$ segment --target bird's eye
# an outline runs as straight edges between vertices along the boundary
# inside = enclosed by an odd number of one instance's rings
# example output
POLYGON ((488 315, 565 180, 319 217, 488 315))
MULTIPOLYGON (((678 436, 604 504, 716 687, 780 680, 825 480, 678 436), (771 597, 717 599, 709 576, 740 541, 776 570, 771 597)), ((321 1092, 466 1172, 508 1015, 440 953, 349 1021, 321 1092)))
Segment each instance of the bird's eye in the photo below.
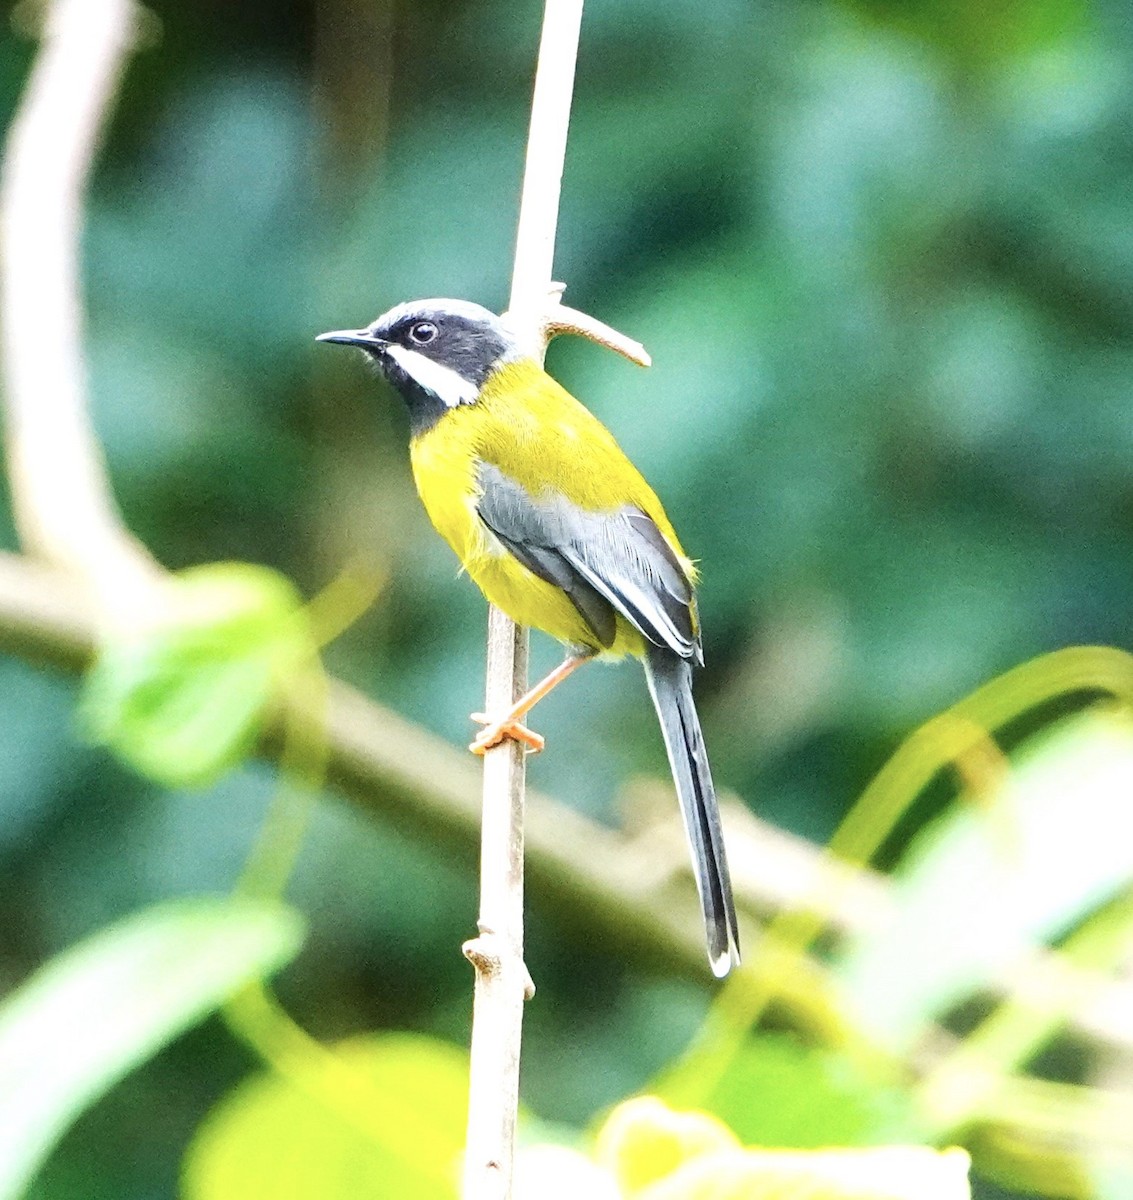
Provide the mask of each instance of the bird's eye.
POLYGON ((438 328, 434 323, 427 321, 418 321, 409 328, 409 337, 417 345, 427 345, 434 341, 438 334, 438 328))

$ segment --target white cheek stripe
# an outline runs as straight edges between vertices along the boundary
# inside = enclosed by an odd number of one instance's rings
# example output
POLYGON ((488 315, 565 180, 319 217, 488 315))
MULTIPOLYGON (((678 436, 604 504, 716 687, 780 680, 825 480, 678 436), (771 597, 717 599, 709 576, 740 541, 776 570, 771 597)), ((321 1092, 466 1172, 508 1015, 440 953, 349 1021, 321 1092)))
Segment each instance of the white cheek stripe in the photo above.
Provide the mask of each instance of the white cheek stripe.
POLYGON ((419 385, 434 395, 449 408, 454 408, 462 404, 470 404, 476 401, 478 393, 476 385, 451 368, 436 362, 425 355, 396 344, 390 344, 386 351, 399 367, 419 385))

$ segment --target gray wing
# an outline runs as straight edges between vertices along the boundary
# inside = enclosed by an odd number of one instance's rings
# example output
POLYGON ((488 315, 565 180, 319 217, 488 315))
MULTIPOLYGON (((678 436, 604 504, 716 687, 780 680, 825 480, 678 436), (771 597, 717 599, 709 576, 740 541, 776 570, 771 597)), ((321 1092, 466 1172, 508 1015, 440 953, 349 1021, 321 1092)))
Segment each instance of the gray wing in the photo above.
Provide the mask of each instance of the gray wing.
POLYGON ((491 463, 482 463, 477 477, 482 493, 477 506, 480 518, 516 559, 541 579, 562 589, 593 632, 599 645, 607 648, 614 642, 618 612, 652 644, 668 647, 683 658, 701 659, 699 639, 694 629, 693 589, 677 557, 652 519, 639 509, 629 506, 607 513, 586 512, 557 493, 537 498, 491 463))

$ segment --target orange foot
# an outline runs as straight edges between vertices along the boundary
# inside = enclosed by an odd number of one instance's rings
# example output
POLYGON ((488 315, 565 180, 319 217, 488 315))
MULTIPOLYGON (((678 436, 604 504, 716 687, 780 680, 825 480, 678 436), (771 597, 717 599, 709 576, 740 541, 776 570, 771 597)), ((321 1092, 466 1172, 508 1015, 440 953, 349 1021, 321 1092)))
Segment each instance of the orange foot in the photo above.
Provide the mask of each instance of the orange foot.
POLYGON ((506 717, 502 720, 494 721, 482 712, 471 713, 471 720, 486 726, 469 746, 472 753, 482 756, 490 749, 508 738, 527 746, 530 752, 541 752, 544 748, 546 739, 525 726, 515 717, 506 717))

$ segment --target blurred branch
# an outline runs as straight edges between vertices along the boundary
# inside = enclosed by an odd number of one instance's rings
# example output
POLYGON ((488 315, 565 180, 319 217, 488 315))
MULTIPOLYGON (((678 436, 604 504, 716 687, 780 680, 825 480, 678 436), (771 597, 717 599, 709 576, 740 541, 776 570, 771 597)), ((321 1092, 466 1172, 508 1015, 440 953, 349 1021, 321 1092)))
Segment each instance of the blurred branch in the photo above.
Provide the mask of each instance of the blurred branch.
MULTIPOLYGON (((1096 1200, 1099 1195, 1096 1168, 1102 1164, 1121 1164, 1124 1174, 1133 1168, 1133 1099, 1129 1092, 1014 1076, 1003 1079, 981 1114, 965 1131, 965 1143, 978 1158, 980 1174, 1013 1190, 1041 1195, 1096 1200)), ((1106 1191, 1104 1196, 1126 1194, 1106 1191)))
POLYGON ((1012 993, 948 1055, 926 1074, 919 1086, 920 1109, 934 1132, 947 1137, 981 1117, 1010 1077, 1019 1071, 1057 1032, 1108 987, 1112 971, 1133 952, 1133 891, 1127 891, 1088 918, 1083 925, 1067 938, 1056 955, 1049 956, 1042 986, 1012 993))
POLYGON ((60 570, 12 554, 0 553, 0 651, 16 655, 31 662, 59 667, 75 672, 83 670, 94 654, 96 634, 92 599, 80 583, 60 570))
MULTIPOLYGON (((680 917, 685 908, 672 900, 677 891, 683 896, 692 885, 686 873, 674 869, 658 881, 642 869, 641 854, 616 833, 542 795, 537 795, 528 828, 529 866, 545 910, 587 925, 587 937, 614 950, 625 950, 696 980, 703 976, 698 927, 680 917)), ((342 683, 331 680, 328 714, 328 779, 356 807, 389 820, 421 840, 438 841, 472 864, 480 833, 479 768, 465 750, 454 747, 342 683)), ((83 670, 94 654, 97 640, 96 614, 89 592, 64 572, 15 555, 0 553, 0 651, 74 672, 83 670)), ((274 759, 280 755, 289 713, 280 711, 263 737, 261 754, 274 759)))
MULTIPOLYGON (((656 826, 626 837, 537 792, 527 822, 527 868, 537 906, 565 932, 582 929, 588 945, 703 983, 701 933, 687 901, 693 887, 675 814, 665 805, 669 828, 656 826)), ((356 808, 411 832, 418 840, 439 845, 468 864, 473 864, 480 831, 479 772, 471 756, 338 681, 331 680, 327 716, 328 780, 356 808)), ((69 575, 18 556, 0 553, 0 652, 75 672, 83 670, 95 652, 97 633, 95 610, 88 593, 69 575)), ((796 901, 800 869, 803 881, 824 869, 821 852, 800 839, 771 830, 749 815, 739 826, 739 901, 753 919, 796 901)), ((287 721, 307 715, 279 711, 262 739, 261 755, 274 760, 281 756, 287 721)), ((849 889, 846 911, 863 914, 875 908, 879 884, 863 879, 849 889)), ((806 995, 799 995, 800 1011, 806 1011, 806 995)))
POLYGON ((122 525, 109 487, 103 457, 89 422, 82 340, 83 319, 79 267, 82 206, 94 151, 130 48, 136 7, 133 0, 54 0, 45 16, 44 39, 8 134, 0 188, 0 320, 2 326, 8 468, 16 523, 24 548, 84 578, 106 599, 121 601, 152 584, 157 575, 154 561, 122 525))
MULTIPOLYGON (((527 866, 533 904, 566 934, 583 929, 587 944, 703 984, 701 931, 687 903, 692 887, 681 831, 666 784, 650 780, 636 783, 629 793, 632 811, 628 835, 597 823, 545 795, 532 793, 526 828, 527 866)), ((436 844, 471 866, 479 839, 478 770, 467 754, 339 681, 331 680, 328 714, 328 775, 336 791, 359 811, 396 825, 421 841, 436 844)), ((884 924, 893 902, 885 877, 830 861, 820 847, 770 826, 738 806, 728 817, 735 844, 731 851, 738 904, 754 923, 793 907, 825 887, 837 888, 841 903, 829 917, 831 933, 861 933, 884 924)), ((84 670, 96 646, 95 612, 89 594, 68 574, 0 551, 0 652, 72 672, 84 670)), ((1120 981, 1101 986, 1086 1004, 1069 1016, 1069 1026, 1093 1045, 1133 1048, 1133 1023, 1129 1018, 1130 984, 1120 981)), ((1039 951, 1024 962, 1006 964, 999 986, 1005 995, 1045 992, 1052 955, 1039 951)), ((803 973, 785 999, 795 1020, 820 1020, 811 979, 803 973)), ((942 1031, 926 1042, 918 1066, 925 1071, 956 1049, 956 1040, 942 1031)), ((264 737, 260 754, 275 760, 281 752, 288 714, 280 712, 264 737)))

